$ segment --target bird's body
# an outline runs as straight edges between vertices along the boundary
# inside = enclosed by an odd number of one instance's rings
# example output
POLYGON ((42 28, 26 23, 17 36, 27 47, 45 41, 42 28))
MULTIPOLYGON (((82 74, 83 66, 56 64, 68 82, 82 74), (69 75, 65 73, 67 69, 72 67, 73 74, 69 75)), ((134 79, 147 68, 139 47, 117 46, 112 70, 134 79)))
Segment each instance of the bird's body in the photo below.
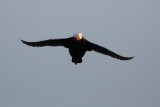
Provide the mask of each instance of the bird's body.
POLYGON ((72 41, 74 42, 70 42, 69 51, 69 52, 72 57, 72 62, 76 63, 74 64, 81 63, 82 62, 82 58, 85 54, 86 50, 87 52, 86 45, 86 41, 83 39, 79 41, 76 41, 76 40, 72 38, 73 40, 72 41))
POLYGON ((34 42, 29 42, 22 40, 21 41, 25 44, 29 45, 30 46, 36 47, 49 46, 63 46, 69 49, 69 52, 72 57, 72 62, 76 64, 82 62, 82 58, 85 54, 87 51, 91 51, 93 50, 100 53, 111 56, 111 57, 116 58, 122 60, 129 60, 133 58, 134 57, 124 57, 117 54, 103 47, 96 44, 90 42, 84 38, 83 39, 83 34, 81 33, 77 33, 73 36, 75 37, 73 37, 62 39, 51 39, 42 41, 34 42))

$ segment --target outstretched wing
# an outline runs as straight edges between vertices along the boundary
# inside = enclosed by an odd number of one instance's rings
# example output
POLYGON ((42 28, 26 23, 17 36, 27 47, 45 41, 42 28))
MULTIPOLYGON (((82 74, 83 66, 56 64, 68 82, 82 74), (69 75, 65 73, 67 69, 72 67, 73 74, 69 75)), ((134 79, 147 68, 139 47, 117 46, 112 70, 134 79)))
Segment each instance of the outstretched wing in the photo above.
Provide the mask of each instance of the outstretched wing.
POLYGON ((90 51, 92 50, 102 54, 112 56, 110 57, 116 58, 122 60, 129 60, 135 57, 124 57, 113 52, 103 47, 96 44, 92 43, 88 41, 86 42, 87 44, 87 50, 90 51))
POLYGON ((70 38, 65 38, 67 39, 52 39, 40 41, 34 42, 29 42, 22 40, 21 41, 25 44, 30 46, 37 47, 50 46, 63 46, 67 48, 68 48, 69 42, 70 42, 70 38))

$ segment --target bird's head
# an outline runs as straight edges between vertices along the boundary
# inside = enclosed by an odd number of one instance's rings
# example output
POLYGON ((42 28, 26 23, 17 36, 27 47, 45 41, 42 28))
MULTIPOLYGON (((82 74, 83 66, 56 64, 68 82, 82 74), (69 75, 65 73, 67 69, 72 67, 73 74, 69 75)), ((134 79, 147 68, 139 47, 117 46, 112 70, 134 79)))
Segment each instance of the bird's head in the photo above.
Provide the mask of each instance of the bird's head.
POLYGON ((75 33, 74 38, 77 42, 78 41, 82 39, 83 38, 83 34, 81 33, 75 33))

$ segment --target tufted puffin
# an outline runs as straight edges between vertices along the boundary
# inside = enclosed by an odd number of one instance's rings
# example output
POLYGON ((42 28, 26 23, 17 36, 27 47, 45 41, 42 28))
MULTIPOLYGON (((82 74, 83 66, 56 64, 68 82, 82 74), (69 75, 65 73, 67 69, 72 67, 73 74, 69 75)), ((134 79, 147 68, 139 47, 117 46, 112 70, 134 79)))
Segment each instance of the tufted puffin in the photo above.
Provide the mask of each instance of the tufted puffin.
POLYGON ((89 41, 84 38, 82 33, 75 33, 73 37, 68 38, 56 39, 52 39, 40 41, 34 42, 29 42, 22 40, 21 40, 24 44, 34 47, 52 46, 64 46, 64 47, 69 49, 69 52, 72 58, 72 62, 76 64, 82 62, 82 58, 85 54, 85 52, 90 51, 94 51, 102 54, 112 56, 110 57, 116 58, 120 60, 129 60, 133 58, 134 57, 125 57, 117 54, 111 51, 106 48, 93 43, 89 41))

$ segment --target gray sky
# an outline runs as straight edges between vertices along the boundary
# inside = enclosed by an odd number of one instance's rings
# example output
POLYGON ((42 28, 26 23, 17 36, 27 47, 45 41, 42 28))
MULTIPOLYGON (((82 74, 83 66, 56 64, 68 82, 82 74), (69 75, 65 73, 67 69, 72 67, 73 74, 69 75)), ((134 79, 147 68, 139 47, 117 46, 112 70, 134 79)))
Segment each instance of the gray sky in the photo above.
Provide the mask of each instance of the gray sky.
POLYGON ((159 57, 160 53, 159 45, 160 46, 160 0, 75 0, 0 0, 0 106, 3 107, 160 107, 160 59, 159 57), (72 63, 68 50, 62 47, 51 47, 35 48, 27 46, 21 43, 19 39, 23 39, 27 41, 35 41, 56 38, 65 38, 73 36, 75 32, 82 32, 85 38, 92 42, 96 43, 124 56, 136 56, 136 58, 130 61, 122 61, 94 52, 88 52, 83 58, 83 63, 79 64, 76 66, 72 63))

